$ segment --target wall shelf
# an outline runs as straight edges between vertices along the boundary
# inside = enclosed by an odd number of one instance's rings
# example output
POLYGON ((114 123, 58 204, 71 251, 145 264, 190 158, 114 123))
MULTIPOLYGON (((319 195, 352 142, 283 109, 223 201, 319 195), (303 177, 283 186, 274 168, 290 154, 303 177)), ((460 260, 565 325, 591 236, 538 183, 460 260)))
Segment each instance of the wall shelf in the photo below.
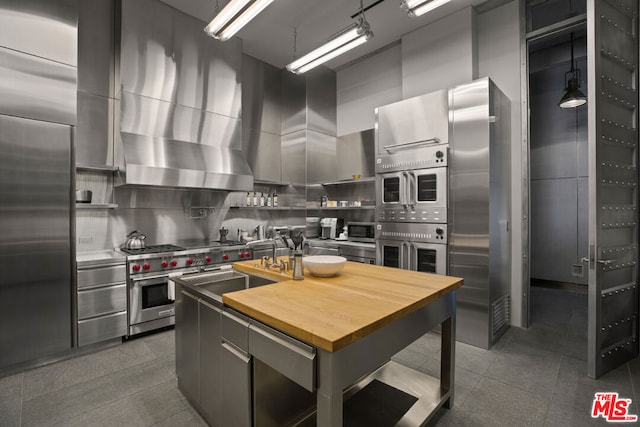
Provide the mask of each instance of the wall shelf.
POLYGON ((321 185, 325 186, 330 185, 338 185, 351 184, 364 183, 375 182, 375 177, 362 177, 364 178, 355 179, 351 179, 335 181, 321 183, 321 185))
POLYGON ((91 209, 114 209, 118 207, 118 205, 116 204, 100 203, 76 203, 76 209, 82 209, 80 210, 91 209))
POLYGON ((76 164, 76 170, 78 171, 95 172, 99 172, 110 173, 119 172, 119 167, 115 166, 107 166, 109 165, 101 166, 96 166, 88 165, 76 164))
POLYGON ((358 207, 308 207, 305 209, 310 210, 375 210, 375 206, 362 206, 358 207))
POLYGON ((230 209, 254 210, 265 211, 303 211, 307 209, 306 207, 274 207, 244 206, 230 206, 230 209))

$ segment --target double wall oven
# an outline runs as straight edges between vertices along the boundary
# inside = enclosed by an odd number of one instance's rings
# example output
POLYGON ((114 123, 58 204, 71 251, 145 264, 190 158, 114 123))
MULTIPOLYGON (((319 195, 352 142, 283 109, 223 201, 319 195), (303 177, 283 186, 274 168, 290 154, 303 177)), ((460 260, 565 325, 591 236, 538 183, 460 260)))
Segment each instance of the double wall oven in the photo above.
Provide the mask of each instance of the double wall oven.
POLYGON ((128 336, 135 335, 175 324, 175 285, 172 279, 181 275, 189 273, 219 269, 236 261, 244 259, 252 259, 252 251, 241 244, 232 242, 209 242, 204 247, 196 248, 186 248, 174 245, 159 245, 133 250, 122 249, 127 255, 127 277, 128 299, 128 336))
POLYGON ((429 273, 447 274, 448 206, 448 156, 449 140, 448 91, 441 91, 378 108, 376 112, 376 264, 429 273))

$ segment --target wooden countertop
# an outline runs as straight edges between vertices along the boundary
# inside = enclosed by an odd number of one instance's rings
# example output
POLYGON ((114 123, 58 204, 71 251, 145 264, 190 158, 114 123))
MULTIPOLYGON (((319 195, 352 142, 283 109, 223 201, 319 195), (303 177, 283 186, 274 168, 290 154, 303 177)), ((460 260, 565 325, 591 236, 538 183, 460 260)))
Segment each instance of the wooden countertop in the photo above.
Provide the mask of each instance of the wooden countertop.
POLYGON ((330 278, 318 278, 309 275, 306 269, 304 281, 292 281, 290 272, 281 274, 273 271, 265 271, 252 260, 233 263, 236 270, 280 281, 274 284, 223 294, 223 303, 236 310, 318 348, 333 352, 348 345, 417 309, 462 286, 463 280, 459 278, 364 264, 348 261, 340 274, 330 278))

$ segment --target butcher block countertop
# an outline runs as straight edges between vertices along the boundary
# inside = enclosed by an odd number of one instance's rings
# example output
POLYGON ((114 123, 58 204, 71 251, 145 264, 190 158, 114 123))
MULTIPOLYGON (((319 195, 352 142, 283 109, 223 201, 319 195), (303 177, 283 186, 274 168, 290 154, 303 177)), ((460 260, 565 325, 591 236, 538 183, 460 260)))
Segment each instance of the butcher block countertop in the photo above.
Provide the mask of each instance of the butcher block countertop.
POLYGON ((265 271, 253 260, 233 263, 233 267, 239 271, 268 278, 279 282, 269 285, 223 294, 222 299, 225 305, 320 349, 334 352, 350 344, 455 290, 463 285, 462 278, 410 271, 348 261, 339 275, 328 278, 311 277, 305 269, 305 280, 297 281, 291 280, 291 272, 265 271))

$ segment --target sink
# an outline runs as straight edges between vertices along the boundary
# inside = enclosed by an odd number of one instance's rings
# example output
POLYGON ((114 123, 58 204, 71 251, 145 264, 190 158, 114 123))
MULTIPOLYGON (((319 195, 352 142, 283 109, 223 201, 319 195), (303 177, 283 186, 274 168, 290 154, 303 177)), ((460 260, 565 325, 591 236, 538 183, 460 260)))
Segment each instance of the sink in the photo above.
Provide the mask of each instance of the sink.
POLYGON ((188 286, 210 296, 214 297, 216 300, 221 301, 222 294, 246 289, 273 283, 274 281, 251 275, 249 275, 230 269, 228 270, 219 270, 185 275, 174 279, 177 283, 188 286))

